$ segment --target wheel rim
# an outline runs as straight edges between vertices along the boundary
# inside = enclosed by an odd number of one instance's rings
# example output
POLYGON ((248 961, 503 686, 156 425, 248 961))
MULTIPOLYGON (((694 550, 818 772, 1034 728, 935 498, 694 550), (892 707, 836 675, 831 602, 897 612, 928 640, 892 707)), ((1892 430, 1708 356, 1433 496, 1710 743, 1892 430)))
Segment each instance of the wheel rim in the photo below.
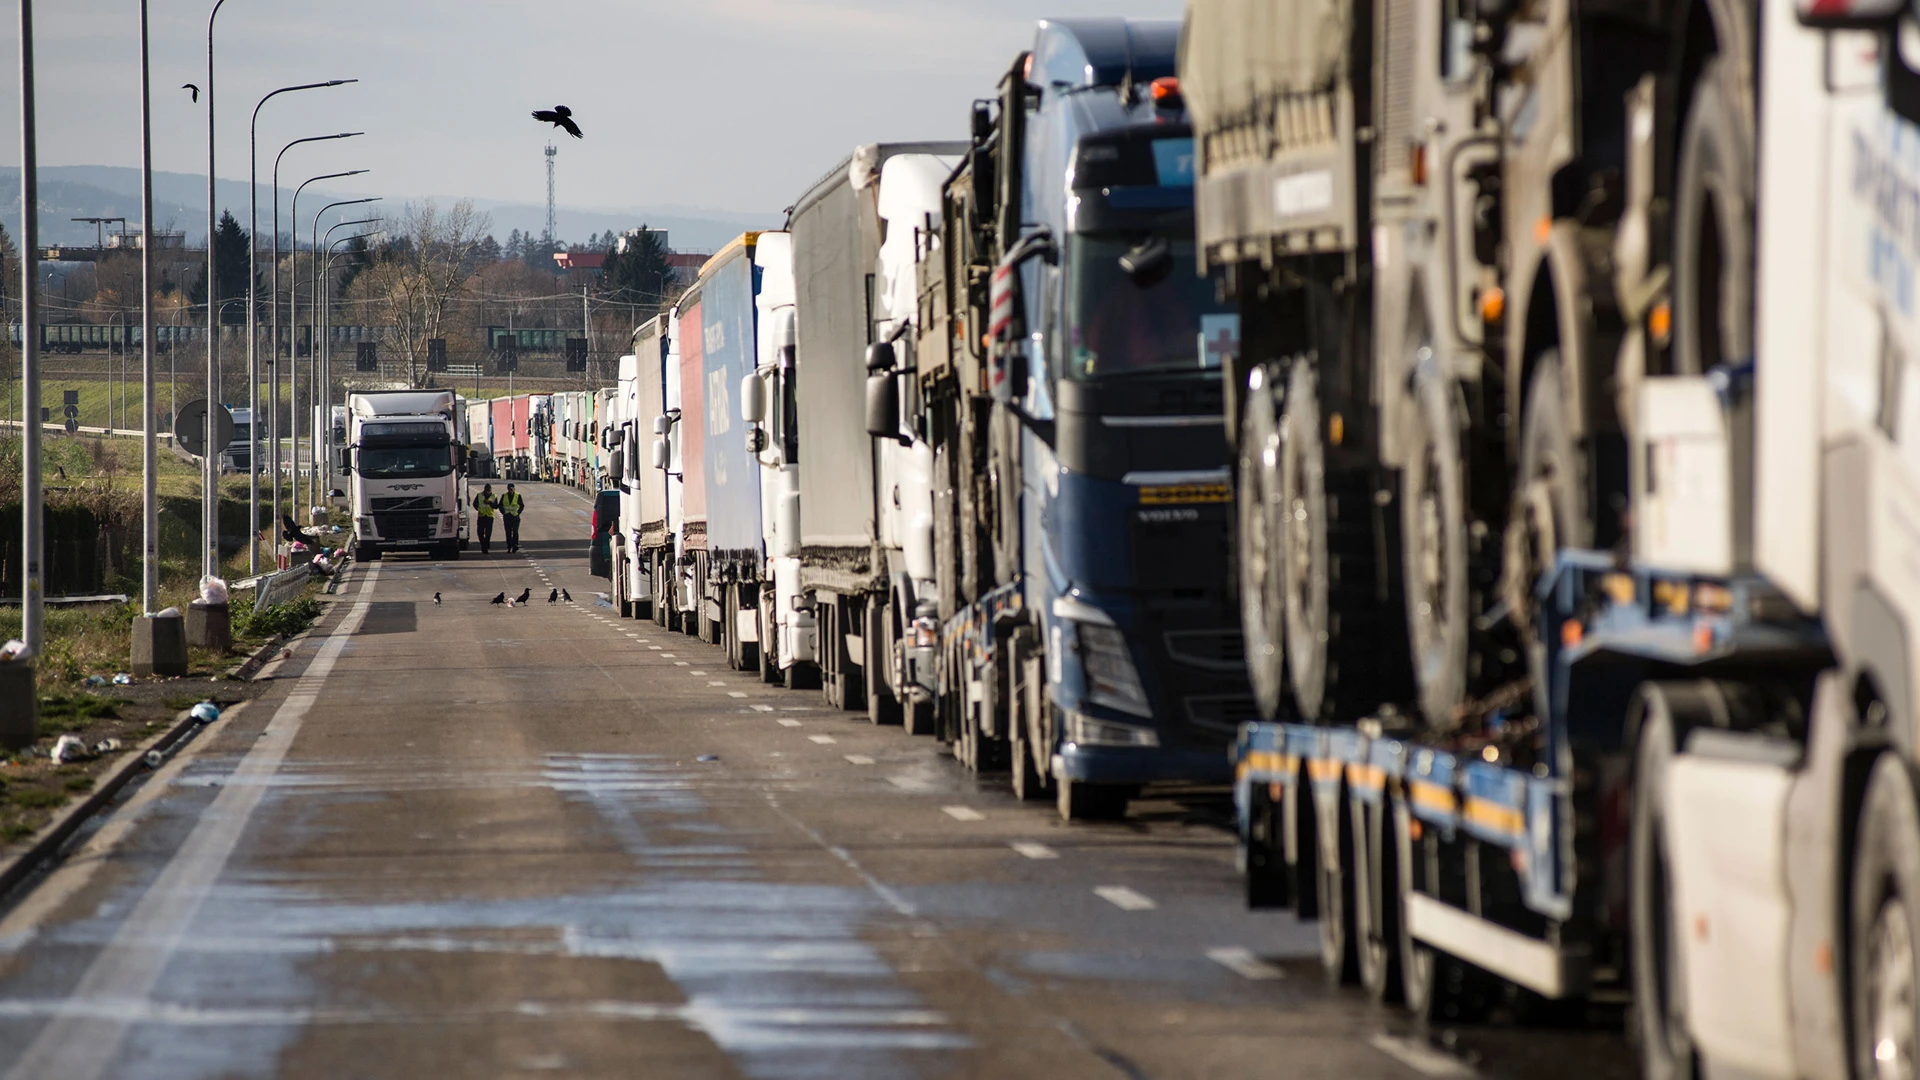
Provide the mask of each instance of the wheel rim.
POLYGON ((1282 568, 1272 557, 1272 543, 1276 539, 1269 481, 1279 464, 1279 438, 1272 421, 1270 397, 1249 405, 1250 438, 1241 456, 1238 480, 1240 580, 1243 631, 1249 677, 1263 716, 1273 717, 1278 712, 1282 690, 1283 604, 1282 568))
POLYGON ((1434 669, 1446 662, 1446 657, 1438 655, 1437 643, 1445 636, 1447 585, 1446 533, 1440 488, 1440 466, 1431 447, 1424 451, 1420 462, 1421 488, 1416 506, 1416 611, 1419 624, 1423 681, 1431 681, 1439 675, 1434 669))
POLYGON ((1915 1014, 1916 974, 1913 937, 1904 899, 1896 894, 1888 897, 1880 907, 1872 933, 1867 976, 1868 1027, 1873 1075, 1878 1080, 1910 1080, 1915 1074, 1915 1014))

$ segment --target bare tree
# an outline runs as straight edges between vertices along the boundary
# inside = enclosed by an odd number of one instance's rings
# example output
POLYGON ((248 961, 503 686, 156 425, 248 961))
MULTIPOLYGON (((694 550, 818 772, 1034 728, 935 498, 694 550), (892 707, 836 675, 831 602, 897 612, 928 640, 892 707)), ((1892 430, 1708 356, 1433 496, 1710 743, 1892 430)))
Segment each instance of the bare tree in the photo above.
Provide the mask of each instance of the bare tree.
POLYGON ((450 312, 475 270, 476 252, 492 228, 489 216, 476 211, 470 201, 462 200, 443 213, 431 200, 409 206, 399 219, 388 223, 388 243, 375 258, 372 266, 357 276, 349 290, 350 298, 372 301, 369 306, 385 317, 390 342, 405 363, 408 386, 418 387, 424 378, 428 340, 447 336, 453 327, 450 312))

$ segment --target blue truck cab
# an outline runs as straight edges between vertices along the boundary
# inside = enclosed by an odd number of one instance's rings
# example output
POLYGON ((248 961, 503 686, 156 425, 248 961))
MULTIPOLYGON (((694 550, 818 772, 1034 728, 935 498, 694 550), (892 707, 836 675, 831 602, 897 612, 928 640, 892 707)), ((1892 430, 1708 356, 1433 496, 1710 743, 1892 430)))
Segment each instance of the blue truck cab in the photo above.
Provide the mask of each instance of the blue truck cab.
MULTIPOLYGON (((1047 20, 1002 83, 999 102, 975 105, 973 150, 949 182, 945 225, 950 246, 973 251, 963 266, 948 260, 949 289, 967 296, 966 346, 984 350, 976 395, 961 363, 958 428, 971 427, 976 497, 955 500, 975 518, 978 559, 956 544, 961 579, 978 579, 975 603, 955 606, 947 624, 949 685, 961 686, 946 728, 964 760, 984 764, 999 739, 1022 795, 1053 785, 1064 817, 1114 816, 1145 782, 1230 780, 1228 752, 1241 722, 1254 718, 1230 576, 1231 496, 1219 364, 1237 343, 1237 319, 1194 274, 1193 142, 1174 76, 1178 22, 1117 19, 1047 20)), ((931 361, 922 345, 918 362, 924 387, 931 361)))

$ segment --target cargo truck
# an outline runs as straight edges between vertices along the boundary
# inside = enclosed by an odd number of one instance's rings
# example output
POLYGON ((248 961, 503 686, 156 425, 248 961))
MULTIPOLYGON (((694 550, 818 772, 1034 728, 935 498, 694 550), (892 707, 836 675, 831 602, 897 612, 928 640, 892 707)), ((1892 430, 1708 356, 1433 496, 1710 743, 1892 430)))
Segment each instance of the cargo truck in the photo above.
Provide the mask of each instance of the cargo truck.
POLYGON ((1011 767, 1017 793, 1037 799, 1050 783, 1067 819, 1120 814, 1144 782, 1228 779, 1226 749, 1251 709, 1227 574, 1229 494, 1219 375, 1201 339, 1223 311, 1209 287, 1175 266, 1193 264, 1192 139, 1173 84, 1177 22, 1092 19, 1041 22, 1032 51, 1016 58, 995 99, 975 104, 967 155, 948 180, 921 250, 922 315, 900 339, 876 341, 869 354, 869 430, 877 437, 924 445, 933 467, 933 614, 911 632, 935 650, 937 728, 972 768, 1011 767))
POLYGON ((455 394, 450 391, 360 391, 349 394, 350 431, 341 466, 351 475, 351 503, 355 533, 354 557, 358 561, 376 560, 389 551, 422 550, 442 559, 459 558, 462 509, 466 501, 463 445, 455 394))
POLYGON ((803 689, 817 684, 817 624, 801 593, 800 548, 800 427, 796 396, 797 376, 795 289, 791 232, 780 230, 759 233, 753 258, 762 283, 757 299, 756 366, 740 387, 741 414, 748 427, 745 437, 760 474, 762 538, 765 562, 755 615, 758 646, 758 669, 763 681, 803 689))
POLYGON ((667 316, 661 314, 634 330, 630 352, 619 358, 611 421, 619 435, 614 487, 620 492, 620 516, 613 543, 615 608, 623 618, 654 618, 656 580, 670 568, 672 547, 666 496, 667 476, 650 458, 656 422, 664 418, 664 365, 667 355, 667 316))

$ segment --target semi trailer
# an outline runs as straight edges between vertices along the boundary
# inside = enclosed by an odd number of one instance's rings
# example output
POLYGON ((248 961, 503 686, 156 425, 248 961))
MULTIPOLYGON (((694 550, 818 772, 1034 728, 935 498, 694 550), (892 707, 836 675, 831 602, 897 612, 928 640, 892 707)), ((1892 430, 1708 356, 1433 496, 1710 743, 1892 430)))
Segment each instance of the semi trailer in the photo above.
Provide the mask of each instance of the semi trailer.
POLYGON ((358 561, 377 560, 386 552, 422 549, 443 560, 459 558, 463 509, 466 502, 465 452, 456 397, 451 391, 360 391, 349 394, 350 440, 342 456, 342 468, 351 475, 351 503, 355 533, 354 557, 358 561))

